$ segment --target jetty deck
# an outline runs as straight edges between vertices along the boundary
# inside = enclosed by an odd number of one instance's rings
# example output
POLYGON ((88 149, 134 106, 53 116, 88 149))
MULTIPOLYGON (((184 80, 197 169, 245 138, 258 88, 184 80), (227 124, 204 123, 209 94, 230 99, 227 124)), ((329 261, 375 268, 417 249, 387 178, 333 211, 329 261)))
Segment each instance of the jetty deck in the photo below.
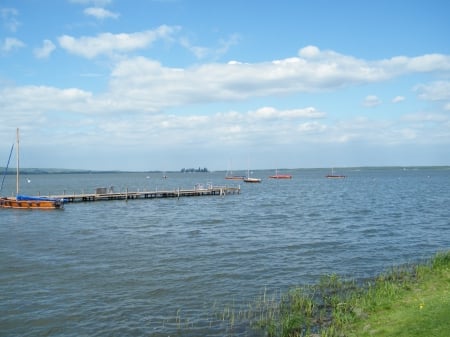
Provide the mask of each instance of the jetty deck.
POLYGON ((240 194, 240 186, 236 187, 220 186, 209 186, 207 187, 196 187, 193 189, 183 189, 179 188, 172 190, 137 191, 112 192, 100 193, 63 194, 61 195, 49 195, 48 197, 59 199, 63 199, 66 203, 79 202, 105 201, 112 200, 148 199, 163 198, 176 198, 194 196, 212 196, 216 195, 221 196, 232 194, 240 194))

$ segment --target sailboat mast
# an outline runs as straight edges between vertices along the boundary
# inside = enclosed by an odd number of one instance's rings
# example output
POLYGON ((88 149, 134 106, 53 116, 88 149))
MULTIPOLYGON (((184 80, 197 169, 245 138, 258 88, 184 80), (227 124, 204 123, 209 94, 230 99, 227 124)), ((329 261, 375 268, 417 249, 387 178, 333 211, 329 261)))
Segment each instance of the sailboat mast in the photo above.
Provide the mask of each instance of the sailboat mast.
POLYGON ((8 161, 3 174, 2 181, 0 188, 0 196, 3 189, 5 179, 10 162, 14 147, 14 142, 11 148, 9 156, 8 161))
POLYGON ((17 151, 17 158, 16 175, 16 197, 19 193, 19 129, 18 127, 16 133, 17 151))

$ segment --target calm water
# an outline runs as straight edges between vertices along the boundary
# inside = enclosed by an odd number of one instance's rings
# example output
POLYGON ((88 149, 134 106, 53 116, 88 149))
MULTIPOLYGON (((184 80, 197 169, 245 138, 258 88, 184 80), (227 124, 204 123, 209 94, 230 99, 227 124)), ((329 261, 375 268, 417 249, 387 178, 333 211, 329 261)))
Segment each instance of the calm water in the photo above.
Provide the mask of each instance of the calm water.
MULTIPOLYGON (((0 336, 259 336, 244 322, 237 322, 232 326, 219 316, 227 309, 242 311, 265 292, 278 293, 297 285, 315 283, 325 274, 335 273, 352 278, 370 277, 395 265, 420 261, 450 247, 450 168, 388 169, 374 168, 339 170, 349 178, 342 180, 326 180, 327 170, 291 170, 292 180, 275 180, 263 179, 274 172, 255 171, 254 176, 263 178, 262 184, 241 184, 241 195, 67 204, 63 211, 26 211, 0 210, 0 336)), ((22 193, 34 194, 93 192, 96 187, 114 187, 115 191, 189 188, 198 183, 229 184, 222 173, 170 174, 168 179, 162 179, 160 174, 135 173, 131 174, 31 175, 29 183, 23 176, 22 193)), ((14 189, 14 177, 8 177, 7 194, 14 189)))

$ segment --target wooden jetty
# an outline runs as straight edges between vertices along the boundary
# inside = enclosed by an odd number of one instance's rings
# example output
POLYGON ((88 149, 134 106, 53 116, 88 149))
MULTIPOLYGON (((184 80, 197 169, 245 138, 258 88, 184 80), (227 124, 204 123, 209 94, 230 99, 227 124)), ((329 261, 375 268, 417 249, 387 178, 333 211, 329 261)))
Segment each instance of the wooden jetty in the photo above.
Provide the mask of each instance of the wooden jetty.
POLYGON ((222 186, 212 186, 210 185, 206 187, 200 186, 193 187, 195 189, 183 189, 179 188, 172 190, 137 191, 113 192, 98 193, 98 191, 95 193, 67 194, 59 195, 51 195, 51 198, 57 199, 61 199, 68 203, 77 202, 105 201, 112 200, 148 199, 163 198, 176 198, 194 196, 210 196, 217 195, 222 196, 232 194, 240 194, 240 186, 236 187, 222 186))

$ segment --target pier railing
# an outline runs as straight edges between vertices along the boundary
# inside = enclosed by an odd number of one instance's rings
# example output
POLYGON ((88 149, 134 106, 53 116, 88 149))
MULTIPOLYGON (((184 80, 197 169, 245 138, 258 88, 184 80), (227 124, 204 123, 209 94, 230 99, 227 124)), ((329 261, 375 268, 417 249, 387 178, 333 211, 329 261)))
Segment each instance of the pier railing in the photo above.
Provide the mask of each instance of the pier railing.
POLYGON ((137 191, 128 191, 128 190, 121 192, 91 193, 70 194, 50 195, 51 198, 62 199, 66 202, 81 202, 96 201, 119 200, 142 199, 167 198, 176 198, 192 196, 212 196, 216 195, 223 196, 231 194, 240 194, 240 186, 235 187, 223 186, 210 186, 204 187, 200 185, 196 185, 193 189, 185 189, 179 188, 172 190, 137 191))

